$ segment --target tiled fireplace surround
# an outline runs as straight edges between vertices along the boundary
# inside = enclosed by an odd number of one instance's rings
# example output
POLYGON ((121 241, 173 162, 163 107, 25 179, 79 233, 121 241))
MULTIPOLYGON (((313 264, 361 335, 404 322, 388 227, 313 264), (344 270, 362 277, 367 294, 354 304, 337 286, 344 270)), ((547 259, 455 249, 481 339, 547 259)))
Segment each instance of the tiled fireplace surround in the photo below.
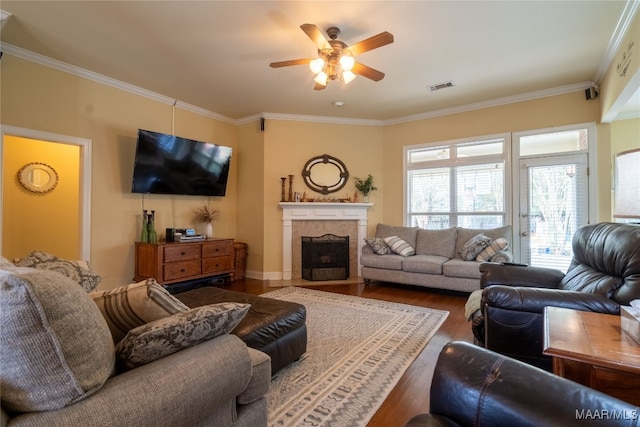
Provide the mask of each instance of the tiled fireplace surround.
POLYGON ((339 236, 349 236, 349 260, 350 278, 360 276, 359 259, 364 239, 367 233, 367 209, 374 205, 370 203, 301 203, 281 202, 280 205, 283 211, 283 246, 282 250, 283 258, 283 280, 301 279, 301 236, 319 237, 325 234, 333 234, 339 236))

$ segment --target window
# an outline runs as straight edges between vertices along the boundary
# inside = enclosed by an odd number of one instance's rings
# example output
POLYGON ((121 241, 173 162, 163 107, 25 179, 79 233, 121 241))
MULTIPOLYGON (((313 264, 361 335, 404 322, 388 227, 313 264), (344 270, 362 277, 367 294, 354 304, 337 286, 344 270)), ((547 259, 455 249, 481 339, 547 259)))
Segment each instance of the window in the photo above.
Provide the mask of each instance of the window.
POLYGON ((457 226, 472 228, 495 228, 505 224, 505 137, 482 140, 455 142, 433 146, 410 147, 406 150, 407 170, 407 224, 427 229, 442 229, 457 226))

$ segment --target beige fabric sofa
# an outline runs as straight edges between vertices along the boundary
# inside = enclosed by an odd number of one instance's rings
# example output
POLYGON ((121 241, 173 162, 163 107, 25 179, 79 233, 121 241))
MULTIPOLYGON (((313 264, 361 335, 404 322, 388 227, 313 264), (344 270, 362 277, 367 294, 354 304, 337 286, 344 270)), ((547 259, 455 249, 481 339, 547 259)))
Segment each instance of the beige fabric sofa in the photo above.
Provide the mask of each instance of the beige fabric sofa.
POLYGON ((14 266, 0 256, 0 396, 2 401, 1 426, 65 427, 72 426, 154 426, 241 426, 254 427, 267 425, 267 407, 265 397, 270 385, 271 375, 270 356, 249 347, 235 335, 225 333, 129 370, 116 370, 114 343, 110 330, 96 303, 78 283, 58 272, 14 266))
POLYGON ((498 252, 491 260, 509 262, 514 259, 509 249, 512 243, 512 226, 505 226, 493 229, 471 229, 458 227, 441 230, 428 230, 415 227, 401 227, 382 224, 377 224, 375 237, 381 238, 397 236, 405 241, 415 249, 415 255, 405 257, 397 254, 377 255, 369 245, 364 245, 361 254, 361 274, 366 283, 373 281, 379 281, 412 285, 458 291, 469 292, 480 289, 480 275, 479 268, 480 262, 463 260, 460 256, 460 252, 465 244, 476 235, 483 234, 492 239, 505 238, 509 245, 506 250, 498 252))

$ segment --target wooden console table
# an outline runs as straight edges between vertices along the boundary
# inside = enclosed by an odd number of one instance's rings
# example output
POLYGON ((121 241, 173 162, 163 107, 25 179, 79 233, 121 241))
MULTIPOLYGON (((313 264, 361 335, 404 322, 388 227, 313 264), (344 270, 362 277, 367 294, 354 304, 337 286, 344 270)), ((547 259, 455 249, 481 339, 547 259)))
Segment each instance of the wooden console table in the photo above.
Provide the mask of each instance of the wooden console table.
POLYGON ((135 280, 139 281, 149 278, 155 278, 159 284, 169 284, 235 273, 234 260, 234 239, 226 239, 214 238, 192 242, 172 242, 155 244, 135 242, 135 280))
POLYGON ((551 307, 546 307, 544 315, 544 354, 553 356, 553 370, 556 374, 636 405, 640 405, 640 346, 622 329, 620 316, 551 307))

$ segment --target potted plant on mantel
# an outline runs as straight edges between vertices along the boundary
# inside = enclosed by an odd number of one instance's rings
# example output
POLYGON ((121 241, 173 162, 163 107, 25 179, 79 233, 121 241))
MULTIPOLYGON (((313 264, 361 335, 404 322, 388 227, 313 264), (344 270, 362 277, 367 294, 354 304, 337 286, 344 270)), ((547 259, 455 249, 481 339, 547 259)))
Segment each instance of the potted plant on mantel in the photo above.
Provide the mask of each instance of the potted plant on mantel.
POLYGON ((369 193, 378 189, 373 184, 373 177, 370 173, 365 180, 355 177, 355 188, 363 194, 363 200, 366 204, 369 200, 369 193))
POLYGON ((205 224, 205 234, 207 238, 211 238, 213 235, 213 227, 212 222, 214 218, 216 218, 219 212, 216 210, 211 209, 211 207, 205 204, 201 207, 195 210, 196 215, 198 220, 205 224))

